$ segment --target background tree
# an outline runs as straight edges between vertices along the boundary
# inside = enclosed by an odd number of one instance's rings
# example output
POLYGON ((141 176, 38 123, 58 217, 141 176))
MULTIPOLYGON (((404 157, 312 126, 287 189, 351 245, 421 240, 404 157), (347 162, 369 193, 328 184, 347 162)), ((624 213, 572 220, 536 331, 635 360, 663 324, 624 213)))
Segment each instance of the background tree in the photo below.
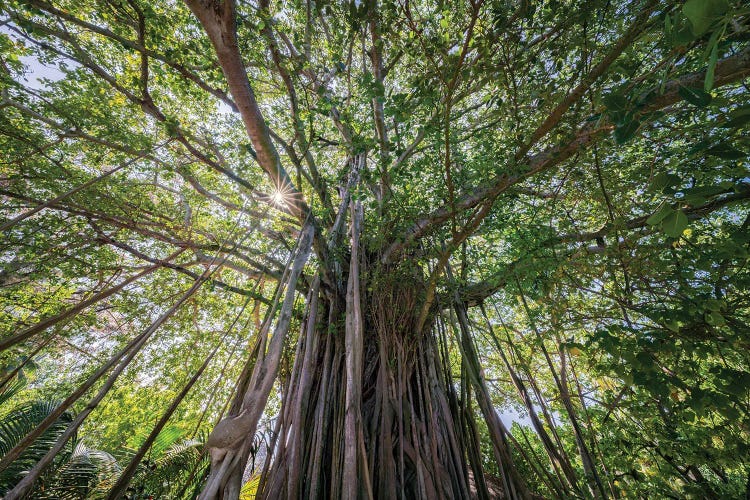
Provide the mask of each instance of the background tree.
POLYGON ((1 210, 2 387, 9 387, 30 362, 39 366, 36 381, 9 400, 60 400, 3 452, 0 474, 16 469, 32 450, 44 449, 5 495, 6 500, 34 495, 79 432, 118 458, 121 467, 105 493, 109 499, 146 493, 189 497, 196 481, 203 484, 200 498, 238 498, 249 479, 261 497, 405 498, 578 497, 664 496, 739 497, 750 488, 748 465, 750 382, 748 351, 748 95, 750 10, 741 1, 523 2, 251 2, 187 0, 186 5, 112 0, 2 2, 0 139, 4 155, 0 177, 1 210), (169 486, 139 482, 138 469, 152 460, 165 427, 189 439, 206 430, 210 472, 194 457, 169 486), (523 417, 509 429, 501 410, 523 417))

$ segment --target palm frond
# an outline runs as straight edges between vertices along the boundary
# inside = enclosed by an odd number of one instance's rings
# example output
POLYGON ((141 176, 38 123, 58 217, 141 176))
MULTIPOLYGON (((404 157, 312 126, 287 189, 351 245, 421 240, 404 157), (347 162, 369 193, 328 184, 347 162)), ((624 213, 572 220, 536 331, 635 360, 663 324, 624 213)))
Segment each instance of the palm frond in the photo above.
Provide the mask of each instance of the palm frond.
POLYGON ((260 482, 261 474, 255 474, 244 484, 240 492, 239 500, 255 500, 260 482))
POLYGON ((45 484, 38 488, 35 497, 42 499, 63 499, 68 500, 102 498, 110 488, 117 475, 121 472, 121 468, 114 457, 106 452, 89 448, 83 442, 79 442, 66 462, 56 469, 53 474, 44 481, 45 484))
MULTIPOLYGON (((19 443, 24 437, 41 423, 58 405, 58 401, 35 401, 19 406, 6 415, 0 422, 0 454, 5 455, 19 443)), ((62 415, 12 463, 0 475, 0 493, 5 493, 16 484, 31 467, 48 452, 57 439, 61 435, 72 420, 72 415, 66 412, 62 415)))
MULTIPOLYGON (((19 392, 26 387, 27 381, 23 378, 16 376, 8 382, 5 386, 0 389, 0 409, 19 392)), ((0 412, 1 414, 5 412, 0 412)))
POLYGON ((166 449, 154 460, 143 460, 131 484, 131 488, 134 492, 152 496, 156 498, 173 498, 190 497, 193 491, 201 485, 205 472, 209 465, 208 457, 203 451, 204 443, 196 439, 188 439, 174 443, 166 449))

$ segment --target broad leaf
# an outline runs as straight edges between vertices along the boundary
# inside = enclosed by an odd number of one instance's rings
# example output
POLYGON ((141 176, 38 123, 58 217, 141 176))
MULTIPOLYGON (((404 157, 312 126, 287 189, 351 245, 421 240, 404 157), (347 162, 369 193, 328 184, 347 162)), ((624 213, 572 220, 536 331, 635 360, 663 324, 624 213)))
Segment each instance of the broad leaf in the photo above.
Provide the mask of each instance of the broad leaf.
POLYGON ((683 12, 690 22, 692 26, 692 30, 695 35, 701 35, 707 31, 713 22, 726 13, 729 8, 729 2, 726 0, 688 0, 683 6, 683 12))
POLYGON ((681 86, 678 90, 679 95, 689 102, 697 106, 702 107, 707 106, 711 101, 712 97, 709 93, 702 89, 685 87, 681 86))
POLYGON ((678 238, 688 226, 688 218, 682 210, 675 210, 668 214, 662 221, 662 229, 664 233, 673 238, 678 238))

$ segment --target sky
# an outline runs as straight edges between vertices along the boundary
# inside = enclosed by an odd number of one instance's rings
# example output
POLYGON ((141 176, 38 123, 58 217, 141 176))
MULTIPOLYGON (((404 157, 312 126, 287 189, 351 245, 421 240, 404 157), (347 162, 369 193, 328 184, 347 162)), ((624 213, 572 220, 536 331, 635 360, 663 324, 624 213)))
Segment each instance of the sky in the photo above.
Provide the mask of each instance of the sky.
MULTIPOLYGON (((46 88, 42 80, 47 79, 54 81, 62 79, 65 75, 58 67, 43 64, 36 56, 20 56, 19 59, 27 68, 27 72, 25 76, 25 80, 28 84, 28 88, 37 89, 46 88)), ((18 35, 6 25, 0 26, 0 34, 7 35, 17 43, 20 39, 18 35)), ((70 66, 77 66, 77 64, 70 62, 70 66)))

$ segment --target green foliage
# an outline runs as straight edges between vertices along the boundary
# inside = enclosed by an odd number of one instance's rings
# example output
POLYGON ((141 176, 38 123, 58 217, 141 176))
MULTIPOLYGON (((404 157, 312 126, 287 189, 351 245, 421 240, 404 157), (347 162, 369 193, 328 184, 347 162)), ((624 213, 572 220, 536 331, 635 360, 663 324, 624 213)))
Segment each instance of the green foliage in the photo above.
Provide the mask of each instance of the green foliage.
MULTIPOLYGON (((151 449, 147 458, 140 464, 135 476, 128 489, 128 496, 133 499, 162 498, 191 498, 196 497, 200 489, 209 465, 209 459, 204 450, 203 440, 182 438, 183 433, 176 428, 167 428, 160 433, 151 449)), ((129 455, 125 454, 122 460, 127 461, 129 455)))
MULTIPOLYGON (((750 103, 745 66, 728 75, 722 61, 747 53, 750 11, 740 0, 689 0, 685 2, 517 1, 468 2, 274 2, 262 13, 254 2, 237 2, 237 42, 244 68, 282 164, 317 224, 316 252, 305 269, 268 416, 280 412, 293 368, 306 295, 316 276, 335 280, 322 286, 327 300, 346 290, 351 252, 347 220, 333 232, 355 155, 367 154, 360 181, 347 195, 365 207, 361 265, 365 316, 380 305, 397 325, 399 343, 420 337, 411 325, 436 276, 430 321, 458 297, 469 305, 482 369, 496 407, 521 416, 511 429, 513 458, 535 493, 552 498, 566 481, 526 414, 535 410, 573 474, 570 496, 589 496, 591 482, 559 384, 565 382, 575 417, 607 491, 620 497, 741 498, 750 468, 750 329, 750 163, 750 103), (533 399, 531 411, 509 376, 501 347, 533 399), (633 25, 637 32, 616 57, 590 78, 633 25), (447 248, 453 280, 437 267, 447 248), (549 119, 555 123, 535 141, 535 132, 549 119), (652 3, 654 9, 637 24, 635 15, 652 3), (386 265, 383 256, 391 246, 400 248, 386 265), (486 305, 490 327, 475 306, 486 305)), ((194 497, 209 469, 200 437, 225 413, 248 357, 255 356, 263 319, 279 313, 271 307, 301 224, 273 194, 284 190, 261 169, 262 151, 248 136, 211 43, 195 16, 180 2, 56 0, 0 2, 0 151, 0 341, 54 317, 155 264, 161 266, 113 295, 0 352, 0 376, 10 378, 1 389, 0 453, 9 451, 63 399, 155 320, 208 268, 212 277, 148 341, 40 482, 47 498, 103 497, 174 398, 215 347, 217 353, 141 463, 128 492, 130 498, 194 497)), ((40 458, 92 396, 91 389, 0 476, 0 493, 5 492, 40 458)), ((465 378, 461 349, 450 339, 438 354, 448 386, 465 378)), ((486 421, 477 422, 481 459, 488 475, 500 476, 486 421)), ((319 320, 326 335, 344 338, 343 306, 319 320)), ((253 497, 257 475, 243 488, 243 498, 253 497)), ((374 329, 370 315, 364 321, 369 336, 374 329)))
MULTIPOLYGON (((186 498, 196 495, 208 464, 201 440, 183 439, 183 431, 169 426, 158 436, 145 461, 141 463, 129 488, 128 498, 176 498, 180 491, 186 498)), ((78 499, 105 498, 122 470, 121 462, 126 464, 131 454, 125 453, 118 459, 104 451, 89 448, 85 443, 85 439, 74 439, 56 459, 53 466, 35 486, 33 497, 43 499, 78 499)), ((57 401, 34 401, 13 409, 0 420, 0 453, 5 454, 59 405, 57 401)), ((0 475, 0 493, 7 493, 49 449, 72 420, 70 413, 64 413, 41 437, 0 475)))
POLYGON ((714 22, 725 14, 729 9, 730 5, 727 0, 688 0, 682 7, 682 11, 691 23, 694 35, 699 36, 706 32, 714 22))

